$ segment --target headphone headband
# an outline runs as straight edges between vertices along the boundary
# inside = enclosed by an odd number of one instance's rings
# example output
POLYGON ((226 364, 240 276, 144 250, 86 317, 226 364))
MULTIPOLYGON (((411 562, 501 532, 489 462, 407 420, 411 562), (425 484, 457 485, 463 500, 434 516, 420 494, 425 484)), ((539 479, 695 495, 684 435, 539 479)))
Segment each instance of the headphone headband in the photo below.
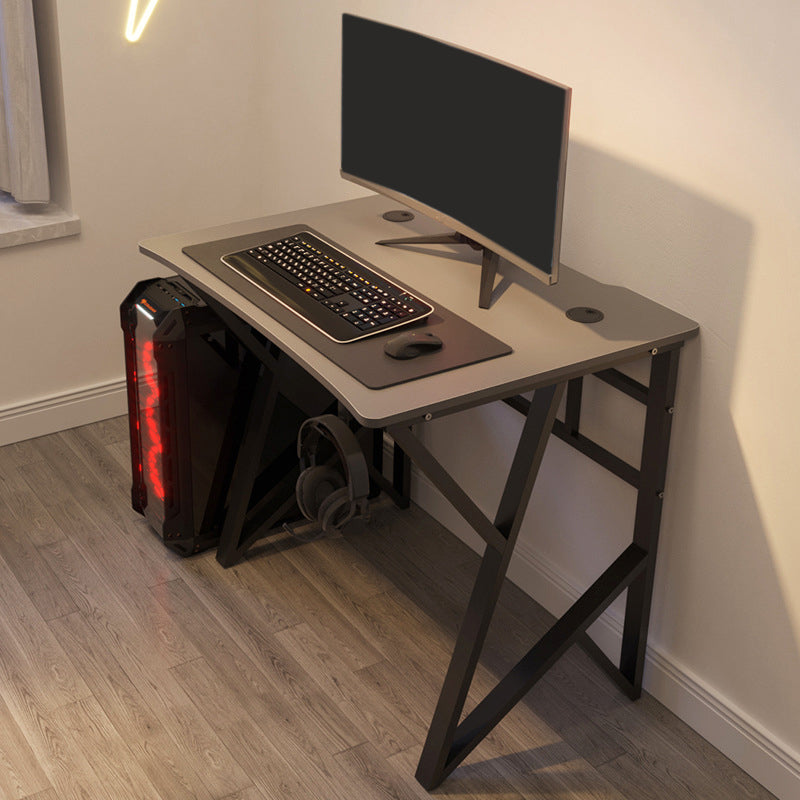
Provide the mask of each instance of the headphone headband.
POLYGON ((301 469, 305 470, 316 465, 316 452, 320 437, 330 441, 335 447, 344 470, 346 483, 351 501, 359 500, 366 497, 369 491, 369 474, 362 450, 356 439, 354 434, 343 420, 334 414, 326 414, 305 420, 298 431, 297 454, 300 461, 301 469))

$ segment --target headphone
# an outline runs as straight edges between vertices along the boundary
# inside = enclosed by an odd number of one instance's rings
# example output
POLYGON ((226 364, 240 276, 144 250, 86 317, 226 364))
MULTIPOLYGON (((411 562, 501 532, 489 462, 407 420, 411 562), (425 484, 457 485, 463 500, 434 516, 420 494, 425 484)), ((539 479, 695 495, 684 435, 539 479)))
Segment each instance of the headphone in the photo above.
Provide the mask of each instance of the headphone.
POLYGON ((364 515, 367 510, 367 496, 369 492, 369 479, 366 461, 354 434, 343 420, 332 414, 309 418, 302 424, 298 433, 297 450, 301 471, 297 481, 295 491, 298 507, 305 518, 320 525, 324 532, 339 528, 359 513, 364 515), (338 465, 333 465, 333 456, 338 456, 338 465))

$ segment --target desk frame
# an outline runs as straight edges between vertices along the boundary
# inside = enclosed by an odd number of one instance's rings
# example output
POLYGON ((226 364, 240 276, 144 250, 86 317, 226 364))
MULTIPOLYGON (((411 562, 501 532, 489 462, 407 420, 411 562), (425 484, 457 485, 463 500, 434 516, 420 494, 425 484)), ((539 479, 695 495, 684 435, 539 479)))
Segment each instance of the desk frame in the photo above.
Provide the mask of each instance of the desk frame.
MULTIPOLYGON (((591 374, 646 405, 640 468, 636 469, 579 432, 583 375, 536 389, 530 402, 519 395, 501 399, 526 418, 494 520, 490 521, 416 436, 412 428, 419 420, 385 427, 395 444, 391 482, 382 477, 382 429, 374 429, 369 476, 401 506, 409 504, 410 461, 414 463, 484 541, 486 545, 416 772, 416 778, 427 790, 437 787, 573 644, 579 643, 630 698, 639 698, 641 690, 681 342, 652 352, 649 386, 641 384, 612 367, 591 374), (632 542, 465 718, 459 722, 548 441, 551 433, 633 486, 638 491, 632 542), (628 589, 620 661, 615 665, 588 636, 586 630, 622 592, 628 589), (555 417, 565 390, 565 420, 555 417)), ((248 398, 239 451, 222 469, 231 470, 229 498, 216 558, 225 568, 239 561, 250 547, 274 528, 275 522, 291 511, 295 501, 291 482, 277 485, 268 496, 251 505, 258 464, 281 383, 282 366, 289 358, 222 304, 200 292, 246 349, 240 398, 248 398)))

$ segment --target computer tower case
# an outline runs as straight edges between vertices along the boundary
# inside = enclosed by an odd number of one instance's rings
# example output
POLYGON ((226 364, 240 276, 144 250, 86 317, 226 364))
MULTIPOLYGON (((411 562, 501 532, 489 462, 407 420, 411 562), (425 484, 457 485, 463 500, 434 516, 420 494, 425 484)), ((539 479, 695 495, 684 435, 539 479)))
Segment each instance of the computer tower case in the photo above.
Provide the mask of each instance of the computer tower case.
POLYGON ((138 282, 120 306, 124 338, 131 452, 133 509, 142 513, 167 546, 185 556, 216 544, 226 478, 216 469, 227 428, 238 379, 238 356, 226 337, 225 328, 210 308, 179 278, 162 278, 138 282))
MULTIPOLYGON (((251 358, 210 307, 180 278, 154 278, 137 284, 119 307, 124 338, 132 470, 132 507, 142 513, 167 547, 186 557, 217 544, 224 519, 229 485, 242 435, 254 378, 251 358)), ((294 487, 290 477, 299 470, 296 448, 297 434, 304 420, 336 407, 333 396, 301 367, 288 360, 269 426, 250 505, 257 506, 261 498, 268 499, 267 506, 279 504, 284 485, 294 487)))

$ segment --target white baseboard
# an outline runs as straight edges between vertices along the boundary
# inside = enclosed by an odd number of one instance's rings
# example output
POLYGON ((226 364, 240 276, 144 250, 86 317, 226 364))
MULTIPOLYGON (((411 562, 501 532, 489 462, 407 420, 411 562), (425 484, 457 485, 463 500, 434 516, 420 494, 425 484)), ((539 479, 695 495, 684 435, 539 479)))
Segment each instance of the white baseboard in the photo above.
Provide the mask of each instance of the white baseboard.
POLYGON ((122 379, 0 409, 0 446, 87 424, 127 413, 126 381, 122 379))
MULTIPOLYGON (((800 797, 800 756, 667 653, 648 645, 643 685, 645 690, 781 800, 800 797)), ((569 582, 555 565, 540 557, 530 545, 519 541, 508 572, 509 579, 553 614, 560 615, 579 597, 583 590, 569 582)), ((424 477, 413 470, 412 497, 417 504, 474 550, 481 552, 484 544, 443 497, 424 477)), ((607 610, 591 628, 592 639, 614 660, 618 659, 622 635, 622 620, 607 610)))

